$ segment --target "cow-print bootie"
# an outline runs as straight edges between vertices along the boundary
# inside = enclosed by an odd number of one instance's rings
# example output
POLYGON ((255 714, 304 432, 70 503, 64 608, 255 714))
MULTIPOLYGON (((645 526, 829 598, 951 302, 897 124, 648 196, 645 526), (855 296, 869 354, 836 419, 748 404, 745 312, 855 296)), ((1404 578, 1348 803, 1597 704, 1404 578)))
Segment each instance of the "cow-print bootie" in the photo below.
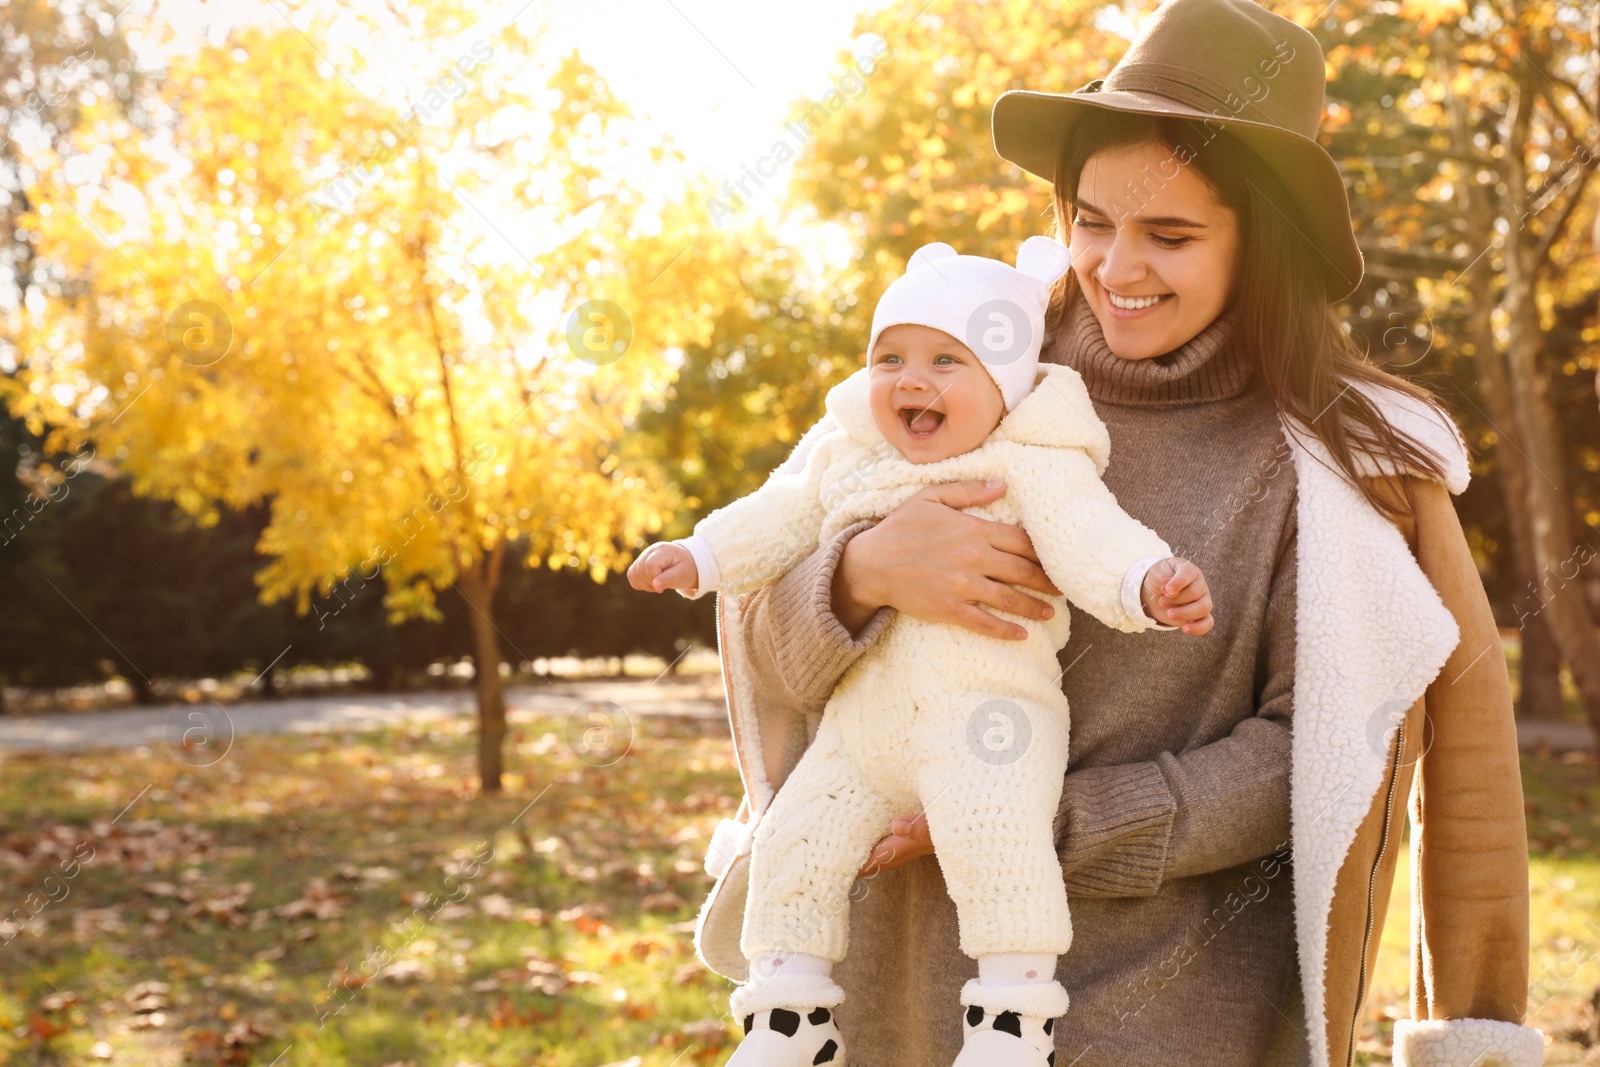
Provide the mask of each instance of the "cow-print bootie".
POLYGON ((746 1035, 725 1067, 812 1067, 819 1064, 828 1067, 845 1067, 843 1040, 830 1008, 819 1007, 811 1010, 776 1008, 746 1014, 741 1021, 746 1035))
POLYGON ((964 1045, 952 1067, 1054 1067, 1055 1059, 1053 1036, 1056 1019, 1008 1011, 992 1012, 977 1004, 963 1007, 964 1045))

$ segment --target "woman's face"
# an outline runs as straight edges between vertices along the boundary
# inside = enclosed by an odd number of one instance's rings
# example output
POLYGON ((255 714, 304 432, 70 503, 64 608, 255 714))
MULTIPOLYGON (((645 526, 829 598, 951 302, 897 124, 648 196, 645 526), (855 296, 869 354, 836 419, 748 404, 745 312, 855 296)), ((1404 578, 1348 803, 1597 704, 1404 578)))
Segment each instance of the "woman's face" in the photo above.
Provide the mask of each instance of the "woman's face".
POLYGON ((1240 242, 1237 214, 1217 200, 1209 185, 1171 149, 1152 141, 1100 153, 1089 158, 1080 177, 1070 232, 1072 268, 1113 353, 1125 359, 1144 359, 1173 351, 1211 323, 1230 302, 1240 242))

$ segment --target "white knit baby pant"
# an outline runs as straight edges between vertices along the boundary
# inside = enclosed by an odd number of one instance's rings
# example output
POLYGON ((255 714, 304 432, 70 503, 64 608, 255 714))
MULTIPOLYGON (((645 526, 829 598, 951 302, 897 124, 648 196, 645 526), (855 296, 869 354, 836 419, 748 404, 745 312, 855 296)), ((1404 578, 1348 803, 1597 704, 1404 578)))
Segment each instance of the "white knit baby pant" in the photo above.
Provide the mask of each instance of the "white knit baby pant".
POLYGON ((1046 634, 1034 633, 1026 642, 1008 642, 900 616, 841 681, 823 714, 818 733, 756 826, 741 948, 748 959, 764 951, 799 952, 839 962, 848 950, 848 902, 871 891, 870 875, 857 883, 857 873, 895 817, 924 811, 947 889, 958 910, 961 950, 970 957, 1011 952, 1065 954, 1072 940, 1068 904, 1052 830, 1066 770, 1069 719, 1053 648, 1046 634), (1000 685, 986 692, 971 685, 985 678, 1000 685))

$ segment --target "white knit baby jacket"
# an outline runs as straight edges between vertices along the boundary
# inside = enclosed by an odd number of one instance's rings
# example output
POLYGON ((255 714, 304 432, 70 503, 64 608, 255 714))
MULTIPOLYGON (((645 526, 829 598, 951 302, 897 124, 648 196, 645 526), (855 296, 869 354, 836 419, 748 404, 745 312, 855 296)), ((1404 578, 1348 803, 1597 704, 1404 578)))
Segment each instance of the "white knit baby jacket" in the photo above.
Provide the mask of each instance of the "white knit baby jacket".
MULTIPOLYGON (((795 449, 807 459, 798 469, 780 467, 759 490, 707 516, 694 529, 715 553, 722 594, 741 595, 770 584, 840 531, 863 519, 881 519, 924 487, 949 481, 1003 479, 1008 490, 997 502, 968 512, 1021 526, 1028 532, 1043 568, 1070 601, 1109 626, 1126 632, 1150 627, 1148 619, 1130 616, 1122 600, 1122 581, 1137 561, 1171 556, 1170 547, 1152 531, 1126 514, 1100 479, 1110 459, 1110 439, 1076 370, 1048 363, 1039 367, 1034 387, 975 450, 934 462, 914 464, 891 447, 873 421, 869 398, 869 368, 859 370, 828 392, 826 413, 795 449)), ((1067 612, 1059 609, 1050 628, 1057 650, 1067 641, 1067 612)))

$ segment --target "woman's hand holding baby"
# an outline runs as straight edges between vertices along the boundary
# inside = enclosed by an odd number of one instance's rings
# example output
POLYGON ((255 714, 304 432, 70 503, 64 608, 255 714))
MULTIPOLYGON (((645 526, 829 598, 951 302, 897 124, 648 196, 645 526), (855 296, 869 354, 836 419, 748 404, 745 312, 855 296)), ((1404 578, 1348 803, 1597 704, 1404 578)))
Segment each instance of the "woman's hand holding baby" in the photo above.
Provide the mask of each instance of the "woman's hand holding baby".
POLYGON ((631 586, 642 591, 663 592, 669 589, 694 590, 699 582, 698 568, 690 551, 682 545, 671 542, 658 542, 647 547, 629 567, 626 573, 631 586))
POLYGON ((858 877, 869 877, 881 871, 897 867, 914 859, 935 853, 925 813, 902 815, 892 820, 889 834, 879 840, 858 873, 858 877))
POLYGON ((1213 627, 1212 601, 1204 574, 1196 564, 1180 557, 1171 557, 1154 564, 1146 573, 1141 589, 1141 599, 1147 615, 1158 622, 1181 627, 1183 633, 1204 634, 1213 627))
POLYGON ((1012 588, 1012 583, 1053 595, 1061 595, 1039 563, 1030 539, 1020 527, 963 513, 960 509, 990 503, 1004 495, 1005 485, 972 481, 936 484, 923 489, 875 525, 851 538, 846 544, 834 577, 832 602, 836 616, 852 633, 860 631, 878 607, 886 605, 924 620, 949 622, 986 636, 1018 640, 1028 636, 1025 628, 989 613, 986 606, 1033 619, 1049 619, 1055 610, 1045 601, 1012 588))

